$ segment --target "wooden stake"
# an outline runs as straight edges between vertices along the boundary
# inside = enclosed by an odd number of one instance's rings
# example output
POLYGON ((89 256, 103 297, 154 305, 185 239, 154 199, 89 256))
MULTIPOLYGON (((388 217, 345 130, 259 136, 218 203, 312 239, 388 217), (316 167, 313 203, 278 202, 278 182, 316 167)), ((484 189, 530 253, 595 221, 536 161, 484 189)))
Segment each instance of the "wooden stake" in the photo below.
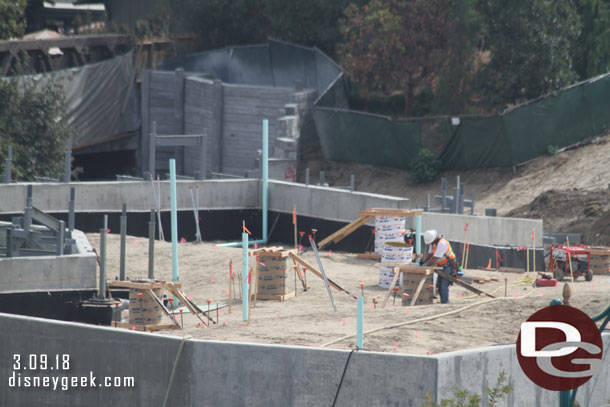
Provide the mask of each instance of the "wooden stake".
MULTIPOLYGON (((256 276, 256 286, 254 292, 254 308, 256 307, 257 303, 258 292, 259 274, 260 271, 258 267, 259 265, 259 261, 257 256, 257 266, 255 270, 256 276)), ((251 276, 251 284, 253 283, 252 278, 251 276)))
POLYGON ((232 296, 233 291, 232 290, 233 277, 232 266, 232 260, 230 260, 229 265, 229 314, 231 314, 232 296))
POLYGON ((253 269, 250 269, 250 282, 248 290, 248 297, 250 308, 249 306, 247 323, 249 326, 250 322, 253 305, 251 300, 252 296, 252 287, 253 273, 254 275, 253 269))
POLYGON ((465 268, 466 247, 467 243, 468 227, 468 223, 466 223, 465 230, 464 243, 462 257, 462 261, 461 263, 462 269, 465 268))
POLYGON ((466 252, 466 256, 464 264, 463 269, 467 269, 468 267, 467 268, 469 253, 469 243, 467 243, 466 246, 467 247, 466 252))
POLYGON ((529 272, 530 267, 529 258, 529 247, 526 247, 526 272, 529 272))

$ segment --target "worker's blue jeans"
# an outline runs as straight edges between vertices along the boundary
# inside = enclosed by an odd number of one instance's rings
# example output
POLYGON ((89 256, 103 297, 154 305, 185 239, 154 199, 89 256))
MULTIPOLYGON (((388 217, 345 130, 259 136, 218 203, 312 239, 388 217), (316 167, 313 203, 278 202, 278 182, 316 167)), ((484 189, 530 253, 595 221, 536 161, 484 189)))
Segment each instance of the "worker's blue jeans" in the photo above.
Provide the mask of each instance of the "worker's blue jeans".
MULTIPOLYGON (((441 303, 449 303, 449 287, 451 283, 448 279, 444 278, 440 275, 438 277, 439 281, 438 282, 439 292, 441 299, 441 303)), ((449 264, 444 266, 442 270, 438 273, 444 273, 450 275, 452 270, 452 266, 453 265, 449 264)))

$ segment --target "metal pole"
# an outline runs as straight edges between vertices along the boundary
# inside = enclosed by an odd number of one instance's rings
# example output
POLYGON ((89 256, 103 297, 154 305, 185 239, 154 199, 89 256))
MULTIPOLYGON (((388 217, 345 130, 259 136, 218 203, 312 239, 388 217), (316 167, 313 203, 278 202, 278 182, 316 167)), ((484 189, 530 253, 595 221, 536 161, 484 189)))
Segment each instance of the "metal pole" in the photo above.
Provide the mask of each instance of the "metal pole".
POLYGON ((244 230, 242 233, 242 299, 242 321, 248 321, 249 305, 249 301, 248 268, 248 235, 244 230))
POLYGON ((325 175, 324 171, 320 171, 319 176, 319 184, 320 186, 324 186, 325 182, 325 175))
POLYGON ((64 255, 64 239, 65 227, 65 223, 62 219, 62 221, 59 221, 59 230, 57 231, 56 240, 56 246, 57 244, 56 252, 56 256, 60 256, 64 255))
POLYGON ((355 191, 355 175, 353 174, 351 174, 350 179, 350 191, 353 192, 355 191))
POLYGON ((8 146, 8 156, 5 160, 5 162, 4 183, 8 184, 11 183, 12 161, 12 146, 8 146))
POLYGON ((12 227, 8 227, 6 231, 6 257, 11 258, 13 257, 13 232, 12 227))
POLYGON ((64 159, 64 174, 62 178, 64 183, 69 183, 71 180, 71 155, 72 153, 71 142, 69 139, 66 149, 64 159))
POLYGON ((204 180, 206 179, 207 163, 207 135, 202 135, 200 140, 201 144, 200 149, 200 167, 199 174, 200 180, 204 180))
POLYGON ((447 182, 446 177, 442 177, 442 189, 441 208, 443 213, 445 211, 447 207, 446 201, 447 195, 446 197, 447 187, 447 182))
POLYGON ((430 193, 427 193, 426 198, 426 204, 424 208, 424 212, 425 210, 426 212, 430 210, 430 193))
POLYGON ((178 243, 177 216, 177 207, 176 184, 176 174, 175 159, 170 159, 169 163, 170 177, 170 188, 171 210, 171 227, 172 249, 172 278, 174 282, 179 281, 178 270, 178 243))
POLYGON ((335 312, 337 312, 337 308, 327 277, 325 271, 318 253, 317 246, 312 237, 309 235, 309 241, 317 261, 319 268, 319 270, 322 275, 332 304, 335 312))
POLYGON ((305 185, 308 186, 310 182, 310 169, 308 168, 306 168, 305 175, 305 185))
POLYGON ((100 266, 99 285, 98 298, 102 299, 106 299, 106 240, 107 224, 108 216, 104 215, 103 227, 100 231, 100 266))
POLYGON ((120 218, 120 272, 119 281, 125 281, 125 274, 126 242, 126 238, 127 220, 126 203, 122 203, 122 214, 120 218))
POLYGON ((472 191, 471 206, 471 215, 474 215, 475 213, 475 191, 472 191))
POLYGON ((458 212, 459 214, 463 214, 464 212, 464 184, 460 184, 459 191, 459 198, 458 202, 459 202, 458 212))
POLYGON ((71 186, 70 191, 69 211, 68 218, 68 228, 70 233, 72 233, 74 229, 75 225, 75 188, 71 186))
POLYGON ((267 243, 268 235, 268 157, 269 150, 268 147, 268 140, 269 136, 268 125, 268 120, 264 118, 263 123, 263 136, 262 145, 263 149, 262 154, 262 179, 263 183, 262 188, 262 206, 263 226, 262 224, 263 236, 262 235, 263 244, 267 243))
POLYGON ((31 227, 32 221, 32 201, 33 189, 32 185, 27 185, 26 200, 26 205, 24 213, 24 229, 26 233, 29 233, 31 227))
POLYGON ((458 213, 458 208, 459 204, 458 203, 459 197, 459 193, 458 188, 453 187, 453 198, 451 207, 450 212, 456 214, 458 213))
POLYGON ((153 209, 150 214, 149 227, 149 232, 148 265, 148 279, 154 279, 154 252, 155 230, 155 210, 153 209))
POLYGON ((364 297, 361 296, 357 297, 357 348, 359 349, 363 349, 363 311, 364 307, 363 302, 363 298, 364 297))
POLYGON ((416 254, 419 255, 421 254, 421 231, 422 227, 421 223, 422 217, 421 215, 417 215, 415 216, 416 228, 416 254))

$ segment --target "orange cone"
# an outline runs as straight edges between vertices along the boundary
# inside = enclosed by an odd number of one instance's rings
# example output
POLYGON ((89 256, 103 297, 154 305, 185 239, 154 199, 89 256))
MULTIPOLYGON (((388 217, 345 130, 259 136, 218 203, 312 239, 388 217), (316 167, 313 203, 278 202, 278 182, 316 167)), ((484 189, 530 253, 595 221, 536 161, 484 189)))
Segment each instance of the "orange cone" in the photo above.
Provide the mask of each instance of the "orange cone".
POLYGON ((491 268, 491 258, 489 258, 489 260, 488 264, 486 268, 486 270, 490 270, 491 268))

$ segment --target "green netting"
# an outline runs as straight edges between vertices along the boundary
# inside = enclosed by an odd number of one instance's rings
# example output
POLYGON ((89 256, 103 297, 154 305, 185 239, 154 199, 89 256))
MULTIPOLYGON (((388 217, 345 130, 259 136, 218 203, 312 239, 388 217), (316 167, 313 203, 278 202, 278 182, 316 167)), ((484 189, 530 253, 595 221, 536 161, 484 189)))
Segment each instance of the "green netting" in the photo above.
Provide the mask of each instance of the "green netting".
POLYGON ((444 168, 458 168, 463 169, 508 166, 512 164, 510 150, 504 129, 504 122, 502 117, 490 117, 488 118, 461 118, 454 135, 441 153, 440 158, 444 168))
POLYGON ((418 122, 394 122, 386 117, 328 108, 316 108, 314 115, 323 152, 327 160, 346 162, 365 163, 379 166, 399 168, 407 168, 410 161, 421 148, 420 126, 418 122))

